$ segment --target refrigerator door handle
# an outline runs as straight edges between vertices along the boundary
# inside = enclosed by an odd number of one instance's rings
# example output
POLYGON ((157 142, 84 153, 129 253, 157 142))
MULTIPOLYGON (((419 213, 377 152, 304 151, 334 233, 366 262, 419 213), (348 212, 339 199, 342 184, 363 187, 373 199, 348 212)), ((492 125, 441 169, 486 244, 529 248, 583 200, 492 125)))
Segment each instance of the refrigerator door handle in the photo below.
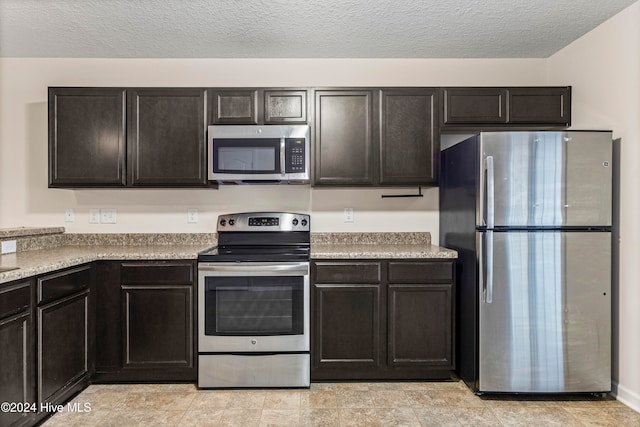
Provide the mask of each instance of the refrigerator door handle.
POLYGON ((493 299, 493 282, 494 264, 493 260, 494 256, 494 246, 493 231, 489 229, 486 233, 486 276, 484 294, 483 299, 487 304, 491 304, 493 299))
POLYGON ((487 180, 486 184, 487 188, 486 193, 486 204, 487 202, 486 211, 486 225, 488 229, 493 229, 495 222, 495 183, 494 160, 494 156, 487 156, 485 162, 487 174, 487 180))

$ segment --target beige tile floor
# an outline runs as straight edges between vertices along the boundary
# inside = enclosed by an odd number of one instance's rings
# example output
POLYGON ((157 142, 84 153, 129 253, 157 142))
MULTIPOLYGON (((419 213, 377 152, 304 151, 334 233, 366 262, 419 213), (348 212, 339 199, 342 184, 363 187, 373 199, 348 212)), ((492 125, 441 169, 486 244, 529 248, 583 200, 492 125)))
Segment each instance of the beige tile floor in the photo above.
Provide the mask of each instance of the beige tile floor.
POLYGON ((310 389, 268 390, 200 390, 189 384, 92 385, 72 401, 91 408, 90 412, 81 413, 61 412, 50 418, 44 425, 48 427, 67 426, 242 426, 454 426, 640 426, 640 414, 611 398, 599 398, 590 396, 546 397, 537 396, 499 397, 475 396, 461 381, 451 382, 316 383, 312 384, 310 389))

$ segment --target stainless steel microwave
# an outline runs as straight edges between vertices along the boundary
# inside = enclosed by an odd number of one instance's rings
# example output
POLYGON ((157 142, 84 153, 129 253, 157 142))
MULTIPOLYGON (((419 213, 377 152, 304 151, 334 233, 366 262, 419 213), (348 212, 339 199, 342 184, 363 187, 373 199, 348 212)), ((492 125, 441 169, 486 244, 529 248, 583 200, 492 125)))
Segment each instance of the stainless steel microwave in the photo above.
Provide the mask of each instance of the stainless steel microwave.
POLYGON ((309 183, 309 125, 213 125, 208 127, 208 179, 222 183, 309 183))

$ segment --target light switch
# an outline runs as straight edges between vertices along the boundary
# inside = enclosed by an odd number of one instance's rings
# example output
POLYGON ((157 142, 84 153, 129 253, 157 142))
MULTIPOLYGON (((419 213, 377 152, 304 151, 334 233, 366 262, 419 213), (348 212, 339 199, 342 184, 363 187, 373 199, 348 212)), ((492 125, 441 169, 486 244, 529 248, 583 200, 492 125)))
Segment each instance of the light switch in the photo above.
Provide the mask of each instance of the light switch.
POLYGON ((89 223, 92 224, 99 224, 100 222, 100 210, 98 209, 89 209, 89 223))
POLYGON ((190 223, 197 223, 198 221, 198 210, 194 208, 190 208, 187 212, 187 222, 190 223))
POLYGON ((354 222, 354 215, 353 208, 344 208, 344 222, 354 222))

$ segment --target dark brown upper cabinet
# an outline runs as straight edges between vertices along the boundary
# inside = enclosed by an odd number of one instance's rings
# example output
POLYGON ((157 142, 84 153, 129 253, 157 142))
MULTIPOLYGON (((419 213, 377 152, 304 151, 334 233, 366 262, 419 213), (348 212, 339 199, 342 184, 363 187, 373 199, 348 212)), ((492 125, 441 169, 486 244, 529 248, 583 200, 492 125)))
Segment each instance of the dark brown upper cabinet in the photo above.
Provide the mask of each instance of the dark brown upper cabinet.
POLYGON ((172 88, 170 89, 135 89, 127 92, 128 102, 128 134, 127 139, 129 151, 129 185, 134 186, 161 187, 173 187, 205 186, 207 182, 206 147, 206 89, 172 88))
POLYGON ((438 174, 437 167, 437 155, 439 151, 439 143, 437 105, 438 91, 434 89, 395 89, 381 91, 381 105, 380 168, 379 185, 427 185, 436 183, 438 174))
POLYGON ((211 110, 210 124, 222 124, 307 124, 307 90, 301 89, 233 89, 216 89, 211 91, 211 110))
POLYGON ((518 124, 544 124, 569 126, 571 122, 571 87, 551 87, 547 88, 509 88, 509 123, 518 124))
POLYGON ((315 94, 315 129, 314 134, 315 144, 314 185, 357 186, 371 186, 376 183, 375 170, 375 149, 378 145, 374 143, 374 98, 378 94, 370 90, 317 90, 315 94))
POLYGON ((438 172, 436 155, 439 149, 438 118, 438 90, 434 88, 390 88, 386 89, 319 90, 315 92, 315 155, 314 186, 406 186, 435 184, 438 172))
POLYGON ((223 89, 212 91, 212 97, 211 108, 212 116, 210 120, 211 124, 258 124, 258 91, 254 89, 240 90, 223 89))
POLYGON ((264 124, 307 124, 307 90, 264 90, 264 124))
POLYGON ((506 88, 448 88, 443 90, 444 102, 444 115, 443 119, 445 124, 494 124, 507 122, 507 92, 506 88))
POLYGON ((207 181, 206 148, 206 126, 207 90, 199 88, 49 88, 49 186, 61 188, 96 187, 206 187, 212 185, 207 181))
POLYGON ((571 87, 471 87, 467 88, 443 88, 443 118, 442 123, 444 129, 459 127, 470 127, 486 129, 497 128, 526 127, 568 127, 571 122, 571 87))
POLYGON ((49 108, 49 187, 122 187, 126 185, 125 165, 126 149, 125 124, 126 120, 125 101, 125 90, 121 88, 49 88, 48 96, 49 108))

